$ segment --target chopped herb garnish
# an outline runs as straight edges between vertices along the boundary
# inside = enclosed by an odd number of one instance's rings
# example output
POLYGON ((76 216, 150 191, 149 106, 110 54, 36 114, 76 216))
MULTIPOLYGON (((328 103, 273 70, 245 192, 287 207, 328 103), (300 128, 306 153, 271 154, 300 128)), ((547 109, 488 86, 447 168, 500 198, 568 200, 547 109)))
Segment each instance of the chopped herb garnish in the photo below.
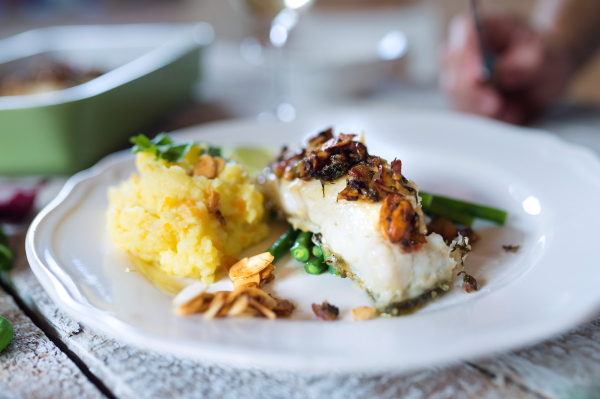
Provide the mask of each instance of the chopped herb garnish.
MULTIPOLYGON (((163 159, 169 162, 181 162, 196 143, 194 141, 175 143, 171 139, 166 133, 161 133, 151 140, 143 134, 130 138, 130 142, 134 144, 131 150, 132 153, 147 152, 155 154, 158 159, 163 159)), ((221 149, 216 147, 207 146, 202 150, 202 154, 208 154, 212 156, 221 156, 221 149)))
POLYGON ((479 290, 479 285, 475 279, 475 278, 465 272, 464 267, 464 260, 467 254, 471 251, 470 246, 466 242, 464 237, 462 237, 461 241, 454 244, 451 254, 458 250, 458 259, 455 258, 460 265, 461 272, 460 270, 457 274, 457 276, 463 275, 463 286, 466 292, 469 293, 479 290))
POLYGON ((507 252, 515 253, 519 250, 520 246, 521 245, 512 246, 514 245, 504 245, 502 246, 506 253, 507 252))
POLYGON ((214 157, 222 157, 222 153, 221 149, 222 148, 209 146, 207 150, 205 152, 214 157))
POLYGON ((469 293, 479 290, 479 285, 476 280, 475 278, 468 274, 463 270, 464 271, 459 272, 458 275, 463 274, 463 281, 464 285, 463 286, 466 292, 469 293))

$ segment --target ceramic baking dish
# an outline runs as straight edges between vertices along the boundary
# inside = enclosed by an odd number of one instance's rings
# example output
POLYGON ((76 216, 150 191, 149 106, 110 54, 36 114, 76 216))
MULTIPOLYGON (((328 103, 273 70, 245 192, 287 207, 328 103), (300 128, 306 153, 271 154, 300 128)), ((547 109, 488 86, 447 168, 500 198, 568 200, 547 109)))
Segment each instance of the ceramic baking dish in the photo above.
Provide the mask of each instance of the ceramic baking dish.
POLYGON ((200 75, 200 54, 203 47, 211 42, 214 36, 213 27, 205 23, 192 24, 154 24, 51 27, 29 31, 0 41, 0 78, 24 67, 42 57, 52 59, 85 69, 98 69, 106 73, 84 84, 59 91, 28 95, 0 97, 0 174, 47 173, 71 173, 89 166, 108 153, 124 145, 130 135, 138 133, 190 97, 194 86, 200 75))

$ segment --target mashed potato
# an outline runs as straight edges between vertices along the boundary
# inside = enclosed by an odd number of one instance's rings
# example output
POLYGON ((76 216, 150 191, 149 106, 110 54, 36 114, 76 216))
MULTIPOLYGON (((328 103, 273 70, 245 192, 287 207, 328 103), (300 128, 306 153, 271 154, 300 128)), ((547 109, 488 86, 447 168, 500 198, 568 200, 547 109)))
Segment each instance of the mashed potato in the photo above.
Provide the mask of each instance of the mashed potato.
POLYGON ((143 260, 156 265, 169 274, 184 277, 200 278, 207 283, 214 283, 215 273, 224 256, 236 256, 245 247, 258 242, 268 234, 268 227, 263 221, 263 197, 253 184, 242 165, 232 162, 221 164, 217 176, 213 178, 192 175, 201 152, 200 147, 194 146, 180 163, 169 163, 151 153, 141 152, 137 154, 136 163, 138 173, 118 186, 109 189, 109 205, 107 213, 108 229, 115 244, 143 260), (221 216, 214 209, 216 192, 221 216))

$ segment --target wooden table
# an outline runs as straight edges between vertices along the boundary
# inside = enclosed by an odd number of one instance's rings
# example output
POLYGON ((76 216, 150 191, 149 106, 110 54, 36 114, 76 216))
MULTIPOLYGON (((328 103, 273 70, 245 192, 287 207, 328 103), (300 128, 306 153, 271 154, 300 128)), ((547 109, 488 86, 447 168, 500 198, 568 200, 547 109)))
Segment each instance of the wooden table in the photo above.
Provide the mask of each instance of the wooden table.
MULTIPOLYGON (((192 361, 131 346, 94 331, 72 319, 56 307, 32 274, 24 254, 24 231, 12 236, 12 243, 17 252, 17 261, 13 270, 2 275, 0 293, 0 311, 14 326, 16 333, 14 340, 0 355, 0 398, 26 397, 47 398, 115 398, 196 397, 219 398, 418 398, 600 398, 600 318, 585 324, 563 335, 530 347, 481 359, 401 374, 368 375, 306 374, 287 372, 267 373, 255 370, 240 370, 192 361)), ((590 147, 600 154, 600 111, 567 108, 540 122, 540 126, 552 131, 564 138, 590 147)), ((380 102, 402 106, 415 103, 415 94, 404 90, 402 96, 385 95, 369 100, 371 105, 380 102)), ((189 111, 176 117, 178 122, 164 122, 165 129, 209 119, 208 115, 189 111)), ((420 106, 440 107, 442 103, 434 91, 420 93, 420 106)), ((227 116, 212 109, 209 115, 227 116)))

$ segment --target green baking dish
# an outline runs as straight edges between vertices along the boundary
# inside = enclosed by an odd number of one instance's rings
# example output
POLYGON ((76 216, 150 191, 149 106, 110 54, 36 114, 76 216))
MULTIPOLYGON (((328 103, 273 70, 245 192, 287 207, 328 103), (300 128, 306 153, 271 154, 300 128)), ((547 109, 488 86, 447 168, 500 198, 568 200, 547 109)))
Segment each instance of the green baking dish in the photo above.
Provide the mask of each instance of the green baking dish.
POLYGON ((72 173, 87 167, 125 143, 128 137, 141 131, 189 98, 200 75, 200 54, 203 47, 212 41, 214 32, 208 23, 192 24, 155 24, 52 27, 30 31, 0 41, 0 77, 14 69, 36 60, 40 55, 83 68, 95 68, 108 72, 86 83, 60 91, 28 95, 0 97, 0 174, 45 174, 72 173))

